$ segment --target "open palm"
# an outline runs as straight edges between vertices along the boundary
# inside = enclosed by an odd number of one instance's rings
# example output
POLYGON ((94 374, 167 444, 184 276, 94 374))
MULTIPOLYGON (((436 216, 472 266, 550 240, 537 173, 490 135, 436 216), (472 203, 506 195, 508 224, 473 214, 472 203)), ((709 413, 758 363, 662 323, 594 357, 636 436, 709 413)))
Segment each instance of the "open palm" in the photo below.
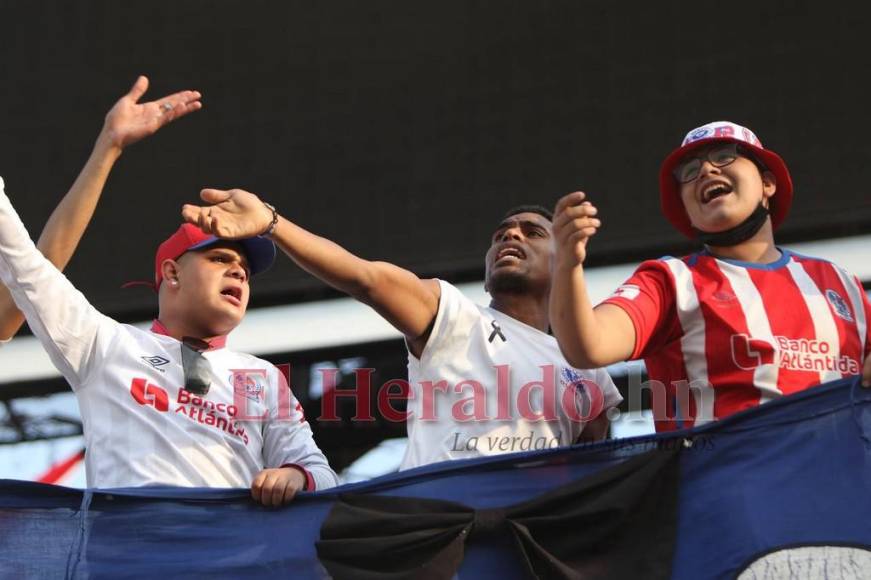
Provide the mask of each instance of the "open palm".
POLYGON ((182 217, 188 222, 198 226, 206 233, 227 239, 240 239, 260 235, 267 229, 272 221, 272 213, 256 195, 240 189, 223 190, 211 189, 204 189, 201 193, 202 200, 210 205, 202 206, 187 204, 182 208, 182 217))
POLYGON ((104 127, 112 143, 119 148, 123 148, 157 132, 160 128, 176 119, 202 108, 201 95, 198 91, 181 91, 150 102, 137 103, 148 89, 149 82, 146 76, 139 76, 129 92, 118 101, 107 114, 104 127))

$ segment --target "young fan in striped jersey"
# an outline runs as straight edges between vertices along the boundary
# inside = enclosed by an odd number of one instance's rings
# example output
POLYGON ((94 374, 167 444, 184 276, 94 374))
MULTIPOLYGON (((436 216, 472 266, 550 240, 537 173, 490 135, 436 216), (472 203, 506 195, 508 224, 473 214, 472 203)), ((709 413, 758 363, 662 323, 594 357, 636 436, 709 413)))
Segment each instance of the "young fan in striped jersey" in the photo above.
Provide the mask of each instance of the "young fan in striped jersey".
POLYGON ((564 196, 557 204, 554 221, 557 253, 550 307, 553 330, 569 363, 582 368, 602 366, 626 359, 644 359, 651 379, 657 430, 662 431, 701 424, 831 380, 862 373, 864 386, 871 386, 871 340, 867 321, 871 305, 858 280, 826 260, 799 255, 775 245, 773 232, 783 221, 792 200, 792 183, 786 164, 748 129, 729 122, 714 122, 690 131, 681 145, 666 158, 660 172, 661 204, 665 215, 680 232, 703 243, 704 250, 682 258, 667 257, 645 262, 613 295, 593 309, 586 290, 583 268, 587 242, 600 225, 595 208, 581 191, 564 196))

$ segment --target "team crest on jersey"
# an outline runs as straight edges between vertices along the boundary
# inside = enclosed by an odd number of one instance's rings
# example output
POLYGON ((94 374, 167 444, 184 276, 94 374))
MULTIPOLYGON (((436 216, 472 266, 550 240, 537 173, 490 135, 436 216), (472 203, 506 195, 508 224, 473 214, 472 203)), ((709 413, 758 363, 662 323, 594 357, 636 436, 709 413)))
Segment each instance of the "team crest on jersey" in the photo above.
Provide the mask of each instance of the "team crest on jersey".
POLYGON ((834 289, 828 289, 826 292, 826 297, 836 314, 847 322, 853 322, 853 317, 848 304, 834 289))
POLYGON ((562 384, 566 386, 576 383, 582 380, 583 378, 582 374, 578 371, 574 369, 564 367, 561 372, 560 377, 562 384))
POLYGON ((579 371, 572 368, 562 367, 559 377, 562 387, 573 391, 576 406, 575 409, 583 421, 594 419, 604 410, 604 394, 599 386, 593 381, 587 378, 579 371))
POLYGON ((724 304, 729 304, 737 301, 737 296, 733 293, 728 291, 722 290, 714 292, 711 296, 715 301, 724 304))
POLYGON ((590 406, 587 403, 586 391, 581 373, 575 369, 563 367, 560 374, 561 387, 573 390, 574 397, 577 402, 579 408, 583 409, 590 406))
POLYGON ((243 372, 237 372, 230 376, 234 388, 234 392, 246 397, 248 400, 257 401, 261 400, 263 393, 263 377, 258 374, 243 372))

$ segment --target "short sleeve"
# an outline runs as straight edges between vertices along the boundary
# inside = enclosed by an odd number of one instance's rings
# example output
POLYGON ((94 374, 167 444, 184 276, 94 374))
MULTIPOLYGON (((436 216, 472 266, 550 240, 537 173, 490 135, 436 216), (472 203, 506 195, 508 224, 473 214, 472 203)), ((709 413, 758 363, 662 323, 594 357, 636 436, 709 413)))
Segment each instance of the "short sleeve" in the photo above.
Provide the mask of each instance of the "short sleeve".
POLYGON ((438 308, 431 333, 424 347, 419 361, 409 351, 409 362, 417 365, 420 361, 431 362, 432 357, 441 352, 445 351, 449 352, 448 346, 458 341, 464 341, 478 322, 480 318, 480 314, 475 303, 468 298, 456 287, 442 280, 438 280, 440 287, 440 296, 438 308))
POLYGON ((635 345, 630 359, 644 358, 660 349, 673 340, 680 330, 676 314, 674 285, 671 273, 663 262, 658 260, 652 260, 642 263, 629 279, 600 304, 613 304, 623 309, 629 316, 635 328, 635 345))

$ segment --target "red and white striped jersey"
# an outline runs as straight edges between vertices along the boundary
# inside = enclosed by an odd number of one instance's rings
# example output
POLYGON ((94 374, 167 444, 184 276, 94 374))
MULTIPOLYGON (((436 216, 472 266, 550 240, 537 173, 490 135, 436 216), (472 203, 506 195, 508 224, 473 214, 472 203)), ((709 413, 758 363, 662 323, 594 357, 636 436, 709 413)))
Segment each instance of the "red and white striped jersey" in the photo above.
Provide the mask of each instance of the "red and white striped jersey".
POLYGON ((773 264, 756 264, 714 257, 705 251, 678 259, 670 257, 644 262, 616 292, 602 303, 616 304, 629 314, 636 330, 636 340, 631 359, 644 358, 648 370, 657 431, 668 431, 719 419, 777 397, 797 392, 821 383, 861 373, 863 361, 871 351, 868 321, 871 305, 858 280, 830 262, 782 250, 782 257, 773 264))

